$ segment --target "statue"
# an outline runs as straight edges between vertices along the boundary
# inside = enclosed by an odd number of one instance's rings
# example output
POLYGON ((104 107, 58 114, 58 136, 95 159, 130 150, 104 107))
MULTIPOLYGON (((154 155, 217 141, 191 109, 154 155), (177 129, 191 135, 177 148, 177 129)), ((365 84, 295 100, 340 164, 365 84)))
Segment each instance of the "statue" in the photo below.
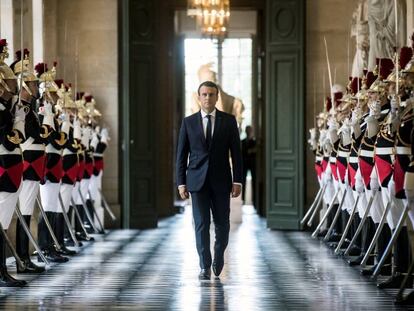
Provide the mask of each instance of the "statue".
POLYGON ((368 63, 369 43, 368 11, 368 4, 367 0, 361 0, 358 4, 356 9, 353 13, 352 17, 351 30, 351 37, 355 37, 356 43, 356 52, 353 60, 352 69, 352 77, 363 77, 363 69, 367 68, 368 63))
POLYGON ((405 0, 397 0, 398 14, 398 39, 395 35, 395 21, 394 0, 368 0, 368 7, 369 42, 370 47, 368 61, 368 70, 372 72, 375 67, 377 58, 382 59, 386 58, 393 59, 394 57, 396 47, 401 47, 405 44, 406 36, 406 7, 405 0))

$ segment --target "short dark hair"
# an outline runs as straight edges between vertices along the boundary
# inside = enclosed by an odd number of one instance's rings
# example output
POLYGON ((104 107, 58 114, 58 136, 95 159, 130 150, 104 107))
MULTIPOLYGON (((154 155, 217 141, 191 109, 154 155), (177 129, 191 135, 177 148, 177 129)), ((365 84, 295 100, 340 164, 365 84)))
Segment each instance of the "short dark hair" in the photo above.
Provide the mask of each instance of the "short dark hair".
POLYGON ((205 86, 208 87, 215 88, 217 92, 216 94, 218 95, 219 91, 219 89, 216 83, 215 83, 211 81, 207 81, 203 82, 199 85, 197 93, 199 94, 197 95, 200 95, 200 91, 201 87, 205 86))

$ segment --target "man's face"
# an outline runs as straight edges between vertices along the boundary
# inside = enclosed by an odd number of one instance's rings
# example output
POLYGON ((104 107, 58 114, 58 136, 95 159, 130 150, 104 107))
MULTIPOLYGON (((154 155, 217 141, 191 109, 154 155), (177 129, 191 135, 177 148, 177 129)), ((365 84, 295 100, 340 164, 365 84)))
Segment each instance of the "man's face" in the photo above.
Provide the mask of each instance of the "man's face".
POLYGON ((218 98, 217 90, 213 87, 202 86, 199 91, 199 100, 201 104, 201 108, 206 112, 209 113, 213 111, 217 102, 218 98))

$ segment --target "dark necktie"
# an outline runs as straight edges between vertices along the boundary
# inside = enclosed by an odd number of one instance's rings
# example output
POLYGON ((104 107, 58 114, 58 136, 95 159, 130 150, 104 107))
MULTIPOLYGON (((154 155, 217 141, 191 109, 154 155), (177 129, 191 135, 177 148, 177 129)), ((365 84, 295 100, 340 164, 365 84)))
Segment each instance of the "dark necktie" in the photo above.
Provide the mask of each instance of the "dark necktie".
POLYGON ((208 119, 206 131, 206 141, 207 147, 210 147, 212 136, 212 126, 211 115, 206 115, 207 119, 208 119))

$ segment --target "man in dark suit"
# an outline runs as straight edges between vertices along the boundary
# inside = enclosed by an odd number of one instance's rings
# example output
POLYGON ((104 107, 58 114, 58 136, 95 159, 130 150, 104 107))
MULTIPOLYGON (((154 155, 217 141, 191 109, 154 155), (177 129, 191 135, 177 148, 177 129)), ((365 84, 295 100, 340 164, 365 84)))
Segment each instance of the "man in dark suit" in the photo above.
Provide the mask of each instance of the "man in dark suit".
POLYGON ((188 199, 191 192, 196 239, 196 243, 201 271, 199 277, 201 279, 210 279, 210 266, 218 277, 224 265, 224 252, 228 243, 230 224, 229 218, 230 212, 230 196, 237 197, 241 194, 242 176, 242 163, 239 134, 236 120, 234 116, 220 111, 215 108, 218 97, 218 86, 209 80, 199 85, 198 93, 201 104, 201 111, 183 119, 180 131, 177 150, 177 183, 179 192, 182 199, 188 199), (215 231, 214 258, 213 263, 210 248, 210 209, 213 216, 215 231), (229 151, 231 155, 233 175, 230 168, 229 151))

